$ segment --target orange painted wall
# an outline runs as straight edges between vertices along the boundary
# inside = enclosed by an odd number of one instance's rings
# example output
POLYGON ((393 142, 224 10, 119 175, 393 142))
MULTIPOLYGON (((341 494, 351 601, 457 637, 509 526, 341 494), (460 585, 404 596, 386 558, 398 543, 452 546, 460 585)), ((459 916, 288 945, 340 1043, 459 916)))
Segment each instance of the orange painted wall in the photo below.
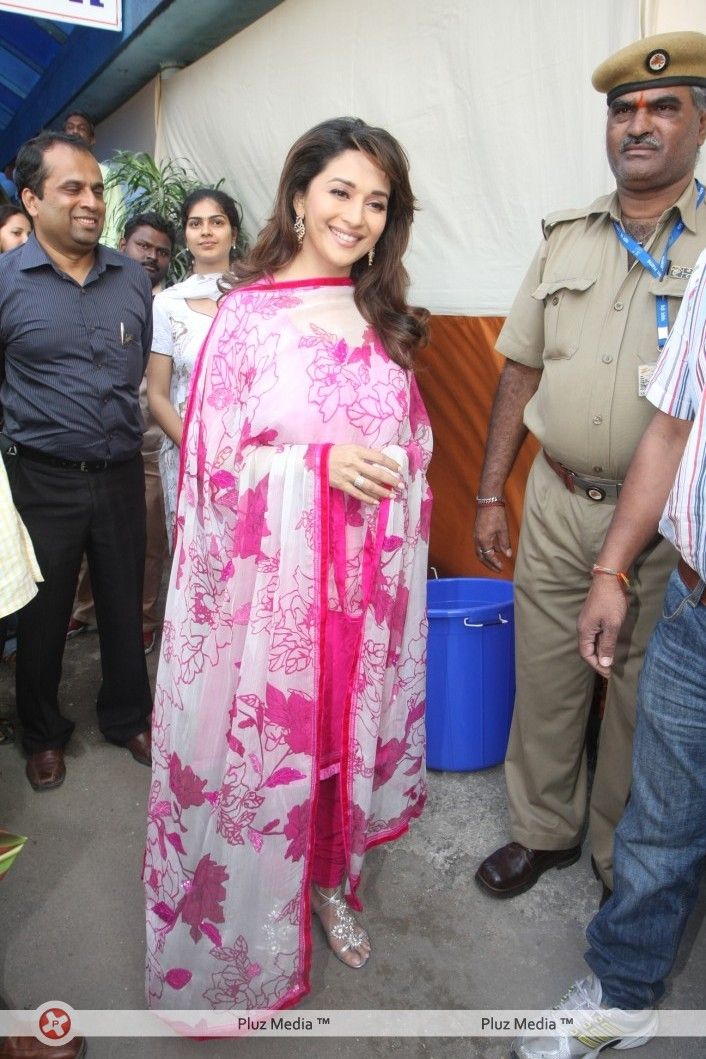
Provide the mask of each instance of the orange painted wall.
MULTIPOLYGON (((492 401, 504 360, 493 348, 503 322, 502 317, 472 317, 434 316, 431 322, 431 342, 419 358, 417 378, 431 420, 434 437, 434 452, 429 471, 429 478, 434 497, 429 560, 440 576, 491 576, 489 571, 477 560, 473 545, 473 527, 476 509, 476 498, 492 401)), ((526 478, 538 447, 534 437, 528 437, 520 452, 505 492, 512 544, 516 549, 526 478)), ((511 563, 502 576, 512 576, 511 563)))

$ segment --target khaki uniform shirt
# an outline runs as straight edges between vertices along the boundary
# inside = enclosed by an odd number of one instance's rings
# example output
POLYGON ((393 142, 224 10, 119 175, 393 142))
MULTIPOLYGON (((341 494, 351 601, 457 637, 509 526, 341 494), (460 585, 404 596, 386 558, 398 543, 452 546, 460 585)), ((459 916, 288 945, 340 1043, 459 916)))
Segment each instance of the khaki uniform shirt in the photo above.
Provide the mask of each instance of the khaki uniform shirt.
POLYGON ((664 212, 646 248, 659 262, 675 222, 680 215, 686 227, 669 252, 670 266, 662 282, 656 279, 629 256, 613 230, 612 218, 620 219, 617 194, 600 197, 588 208, 554 213, 543 224, 545 240, 533 260, 497 342, 497 350, 511 360, 542 370, 538 391, 526 405, 524 421, 550 455, 578 474, 622 481, 638 442, 655 410, 639 391, 640 368, 644 379, 658 359, 656 315, 656 295, 667 295, 670 327, 674 324, 690 273, 706 243, 706 201, 697 210, 695 185, 693 181, 673 206, 664 212))

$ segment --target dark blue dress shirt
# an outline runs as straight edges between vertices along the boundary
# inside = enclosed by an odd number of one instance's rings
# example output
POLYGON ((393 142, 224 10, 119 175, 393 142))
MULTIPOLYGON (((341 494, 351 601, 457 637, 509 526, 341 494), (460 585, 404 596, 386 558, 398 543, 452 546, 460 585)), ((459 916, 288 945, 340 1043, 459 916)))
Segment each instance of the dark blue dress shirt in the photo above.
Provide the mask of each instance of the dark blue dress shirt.
POLYGON ((32 234, 23 246, 0 256, 0 362, 4 361, 4 377, 0 390, 5 435, 15 442, 56 457, 72 460, 125 460, 141 448, 143 428, 138 393, 152 343, 152 291, 143 266, 102 244, 97 245, 95 263, 83 285, 59 270, 32 234))

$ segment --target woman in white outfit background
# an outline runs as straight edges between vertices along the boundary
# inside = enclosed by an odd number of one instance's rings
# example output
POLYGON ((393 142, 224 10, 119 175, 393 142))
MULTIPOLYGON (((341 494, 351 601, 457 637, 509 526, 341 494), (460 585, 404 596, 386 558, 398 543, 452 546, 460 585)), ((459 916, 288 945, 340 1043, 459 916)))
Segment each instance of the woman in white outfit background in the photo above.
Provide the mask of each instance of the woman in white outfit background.
POLYGON ((151 355, 147 372, 147 389, 150 408, 155 419, 165 433, 160 459, 168 540, 172 547, 179 466, 179 449, 191 375, 195 361, 215 315, 220 292, 218 285, 223 273, 228 269, 235 250, 241 219, 237 203, 223 191, 205 188, 193 191, 186 197, 182 209, 182 223, 186 245, 193 261, 192 272, 187 279, 157 294, 154 299, 154 332, 151 355))

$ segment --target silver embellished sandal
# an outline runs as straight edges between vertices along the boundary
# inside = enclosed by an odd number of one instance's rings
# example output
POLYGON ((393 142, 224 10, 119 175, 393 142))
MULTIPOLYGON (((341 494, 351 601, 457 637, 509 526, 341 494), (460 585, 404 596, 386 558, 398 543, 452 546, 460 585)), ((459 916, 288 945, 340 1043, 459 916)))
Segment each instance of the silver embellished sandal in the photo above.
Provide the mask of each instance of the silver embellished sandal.
POLYGON ((370 954, 370 943, 369 936, 352 914, 343 896, 342 888, 338 887, 330 894, 323 891, 314 883, 311 892, 321 901, 318 905, 312 900, 312 909, 319 918, 330 948, 336 957, 347 966, 356 969, 362 968, 368 961, 370 954))

